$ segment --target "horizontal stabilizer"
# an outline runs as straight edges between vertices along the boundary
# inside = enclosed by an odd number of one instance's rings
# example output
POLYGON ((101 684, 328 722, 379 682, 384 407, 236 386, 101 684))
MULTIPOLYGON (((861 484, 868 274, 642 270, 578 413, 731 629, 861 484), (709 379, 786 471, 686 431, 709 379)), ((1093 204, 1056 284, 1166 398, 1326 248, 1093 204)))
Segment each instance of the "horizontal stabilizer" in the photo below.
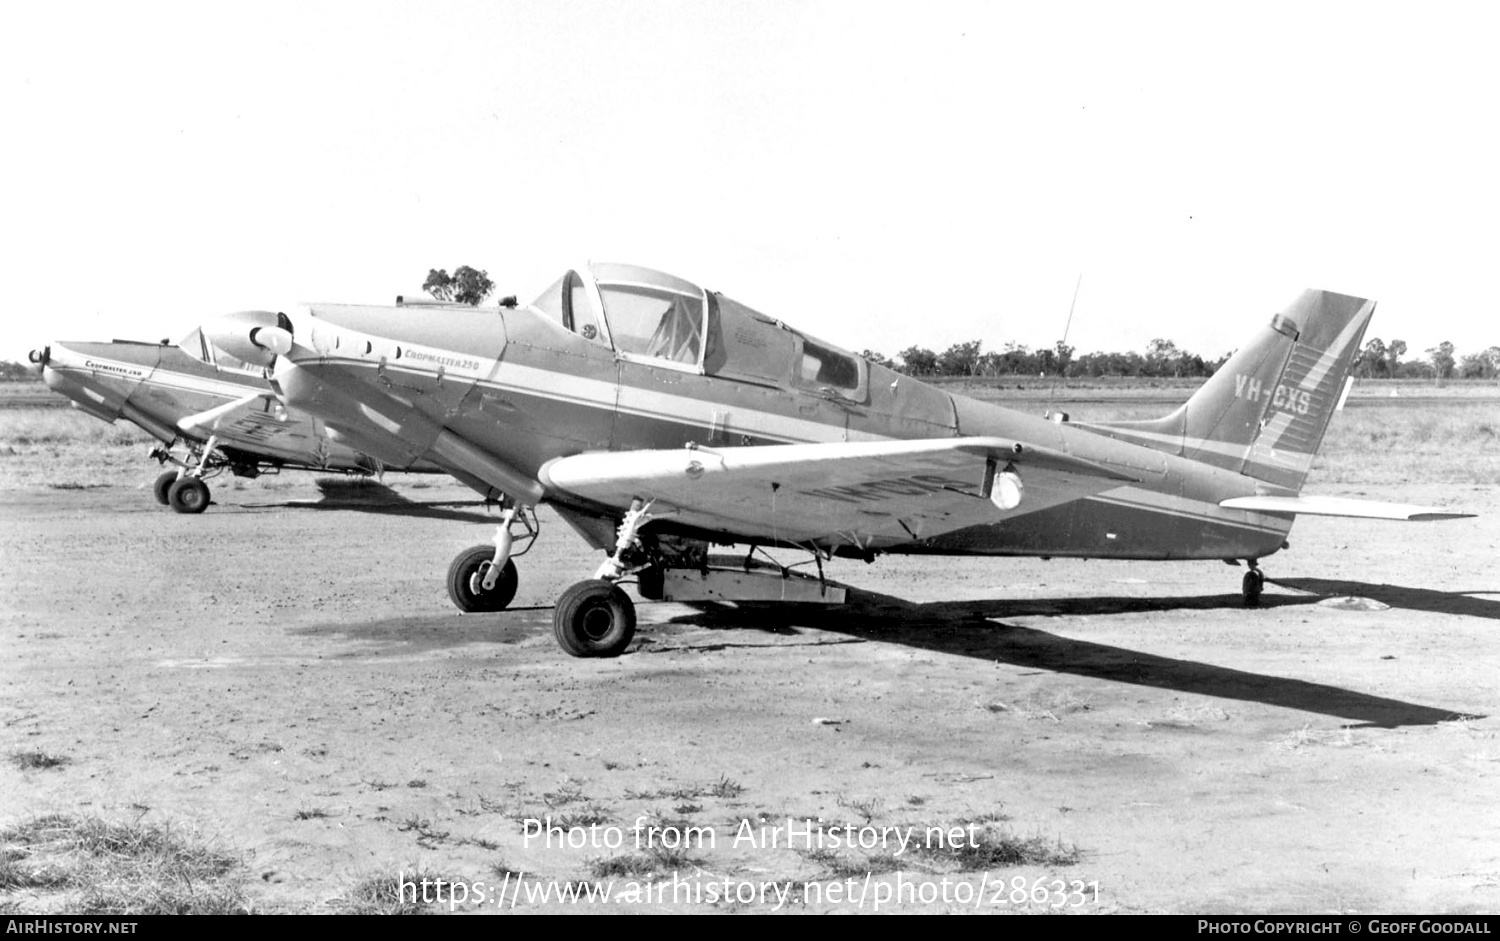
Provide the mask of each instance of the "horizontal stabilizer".
POLYGON ((1219 505, 1224 508, 1288 514, 1414 521, 1430 521, 1447 519, 1470 518, 1476 514, 1450 511, 1438 508, 1335 497, 1305 496, 1254 496, 1233 498, 1221 501, 1219 505))

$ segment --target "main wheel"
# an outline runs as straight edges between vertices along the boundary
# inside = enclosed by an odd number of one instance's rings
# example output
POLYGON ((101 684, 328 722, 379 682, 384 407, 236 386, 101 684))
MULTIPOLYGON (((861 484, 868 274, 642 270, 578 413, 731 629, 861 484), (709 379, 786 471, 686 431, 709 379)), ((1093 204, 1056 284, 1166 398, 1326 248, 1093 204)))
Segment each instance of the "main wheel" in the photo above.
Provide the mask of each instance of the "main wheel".
POLYGON ((174 470, 162 473, 153 484, 153 492, 157 502, 163 505, 169 505, 169 489, 179 478, 179 472, 174 470))
POLYGON ((1245 574, 1242 581, 1242 591, 1245 607, 1254 607, 1259 606, 1264 583, 1264 576, 1261 572, 1252 570, 1245 574))
POLYGON ((634 605, 621 588, 604 580, 593 579, 577 583, 563 592, 554 610, 554 634, 561 647, 571 655, 579 657, 611 657, 620 655, 628 646, 634 635, 636 624, 634 605))
POLYGON ((465 612, 494 612, 504 610, 514 598, 518 585, 518 573, 513 561, 508 559, 491 591, 484 591, 482 585, 483 577, 495 554, 494 545, 477 545, 466 550, 455 558, 450 565, 447 576, 447 585, 450 598, 458 609, 465 612))
POLYGON ((177 513, 194 514, 201 513, 207 508, 211 501, 209 488, 202 480, 191 476, 181 478, 168 487, 168 505, 177 513))

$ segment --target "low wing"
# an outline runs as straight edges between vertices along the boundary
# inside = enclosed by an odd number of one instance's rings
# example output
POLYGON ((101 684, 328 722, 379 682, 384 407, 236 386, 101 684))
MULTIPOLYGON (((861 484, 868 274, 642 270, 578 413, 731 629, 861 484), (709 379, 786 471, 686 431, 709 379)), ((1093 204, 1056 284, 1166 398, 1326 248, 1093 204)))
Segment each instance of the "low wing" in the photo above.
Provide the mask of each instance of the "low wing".
POLYGON ((326 438, 320 435, 313 419, 304 413, 291 412, 280 406, 273 394, 269 390, 249 394, 204 411, 187 415, 177 420, 178 429, 197 438, 216 435, 221 445, 228 445, 262 456, 317 467, 357 464, 358 456, 347 449, 333 450, 326 438))
POLYGON ((202 412, 188 415, 178 420, 178 427, 185 431, 192 432, 201 431, 207 433, 218 432, 222 427, 232 426, 236 420, 243 418, 246 413, 270 400, 274 400, 274 395, 268 391, 253 393, 202 412))
POLYGON ((1325 496, 1250 496, 1233 498, 1221 501, 1219 505, 1225 508, 1287 514, 1329 516, 1412 521, 1428 521, 1472 517, 1476 514, 1449 511, 1438 508, 1325 496))
POLYGON ((552 491, 616 507, 628 506, 633 498, 655 500, 652 512, 694 528, 736 537, 876 548, 904 544, 1056 505, 1131 482, 1134 478, 1066 454, 989 436, 908 441, 812 444, 591 453, 557 459, 542 467, 541 481, 552 491))

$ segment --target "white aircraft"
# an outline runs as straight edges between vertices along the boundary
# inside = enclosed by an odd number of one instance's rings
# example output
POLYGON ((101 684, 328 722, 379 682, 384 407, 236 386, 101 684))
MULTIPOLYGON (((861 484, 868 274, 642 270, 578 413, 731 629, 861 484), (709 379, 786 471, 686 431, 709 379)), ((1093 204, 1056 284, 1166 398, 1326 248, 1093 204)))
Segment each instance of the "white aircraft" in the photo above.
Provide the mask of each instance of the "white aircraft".
POLYGON ((1258 561, 1280 550, 1297 514, 1426 520, 1467 515, 1441 509, 1300 494, 1375 306, 1371 300, 1307 290, 1260 329, 1183 407, 1156 421, 1086 424, 1042 419, 974 400, 879 366, 681 278, 635 266, 596 264, 570 271, 528 305, 513 309, 439 308, 420 312, 372 306, 314 305, 306 314, 254 313, 212 326, 214 341, 246 361, 271 366, 282 402, 310 412, 361 451, 392 465, 428 460, 502 504, 502 523, 492 546, 478 546, 456 557, 447 577, 452 600, 465 611, 500 610, 516 593, 512 525, 529 522, 530 508, 545 501, 607 557, 594 576, 564 591, 553 614, 556 638, 574 656, 613 656, 627 648, 635 628, 634 605, 619 585, 631 578, 646 599, 843 601, 843 590, 822 580, 822 563, 833 557, 912 553, 1245 562, 1244 600, 1256 604, 1264 581, 1258 561), (708 554, 709 545, 726 543, 803 548, 819 566, 817 581, 721 563, 708 554))

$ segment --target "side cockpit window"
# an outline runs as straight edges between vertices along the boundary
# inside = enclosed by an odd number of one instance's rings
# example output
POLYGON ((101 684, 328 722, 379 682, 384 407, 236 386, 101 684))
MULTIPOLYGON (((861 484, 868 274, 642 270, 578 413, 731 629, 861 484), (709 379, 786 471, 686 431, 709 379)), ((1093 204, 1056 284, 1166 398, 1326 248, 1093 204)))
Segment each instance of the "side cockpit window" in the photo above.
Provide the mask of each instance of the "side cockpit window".
POLYGON ((798 384, 803 387, 831 391, 849 397, 855 397, 861 386, 860 360, 850 354, 808 338, 803 338, 798 384))
POLYGON ((802 334, 780 322, 721 295, 714 295, 709 313, 706 370, 708 374, 766 385, 805 390, 852 402, 863 402, 867 399, 868 369, 864 361, 835 346, 802 334))
POLYGON ((175 345, 186 354, 207 364, 212 365, 213 361, 211 347, 200 328, 194 330, 175 345))
POLYGON ((531 303, 530 308, 547 319, 589 340, 608 345, 600 327, 598 315, 583 279, 575 271, 569 271, 531 303))

